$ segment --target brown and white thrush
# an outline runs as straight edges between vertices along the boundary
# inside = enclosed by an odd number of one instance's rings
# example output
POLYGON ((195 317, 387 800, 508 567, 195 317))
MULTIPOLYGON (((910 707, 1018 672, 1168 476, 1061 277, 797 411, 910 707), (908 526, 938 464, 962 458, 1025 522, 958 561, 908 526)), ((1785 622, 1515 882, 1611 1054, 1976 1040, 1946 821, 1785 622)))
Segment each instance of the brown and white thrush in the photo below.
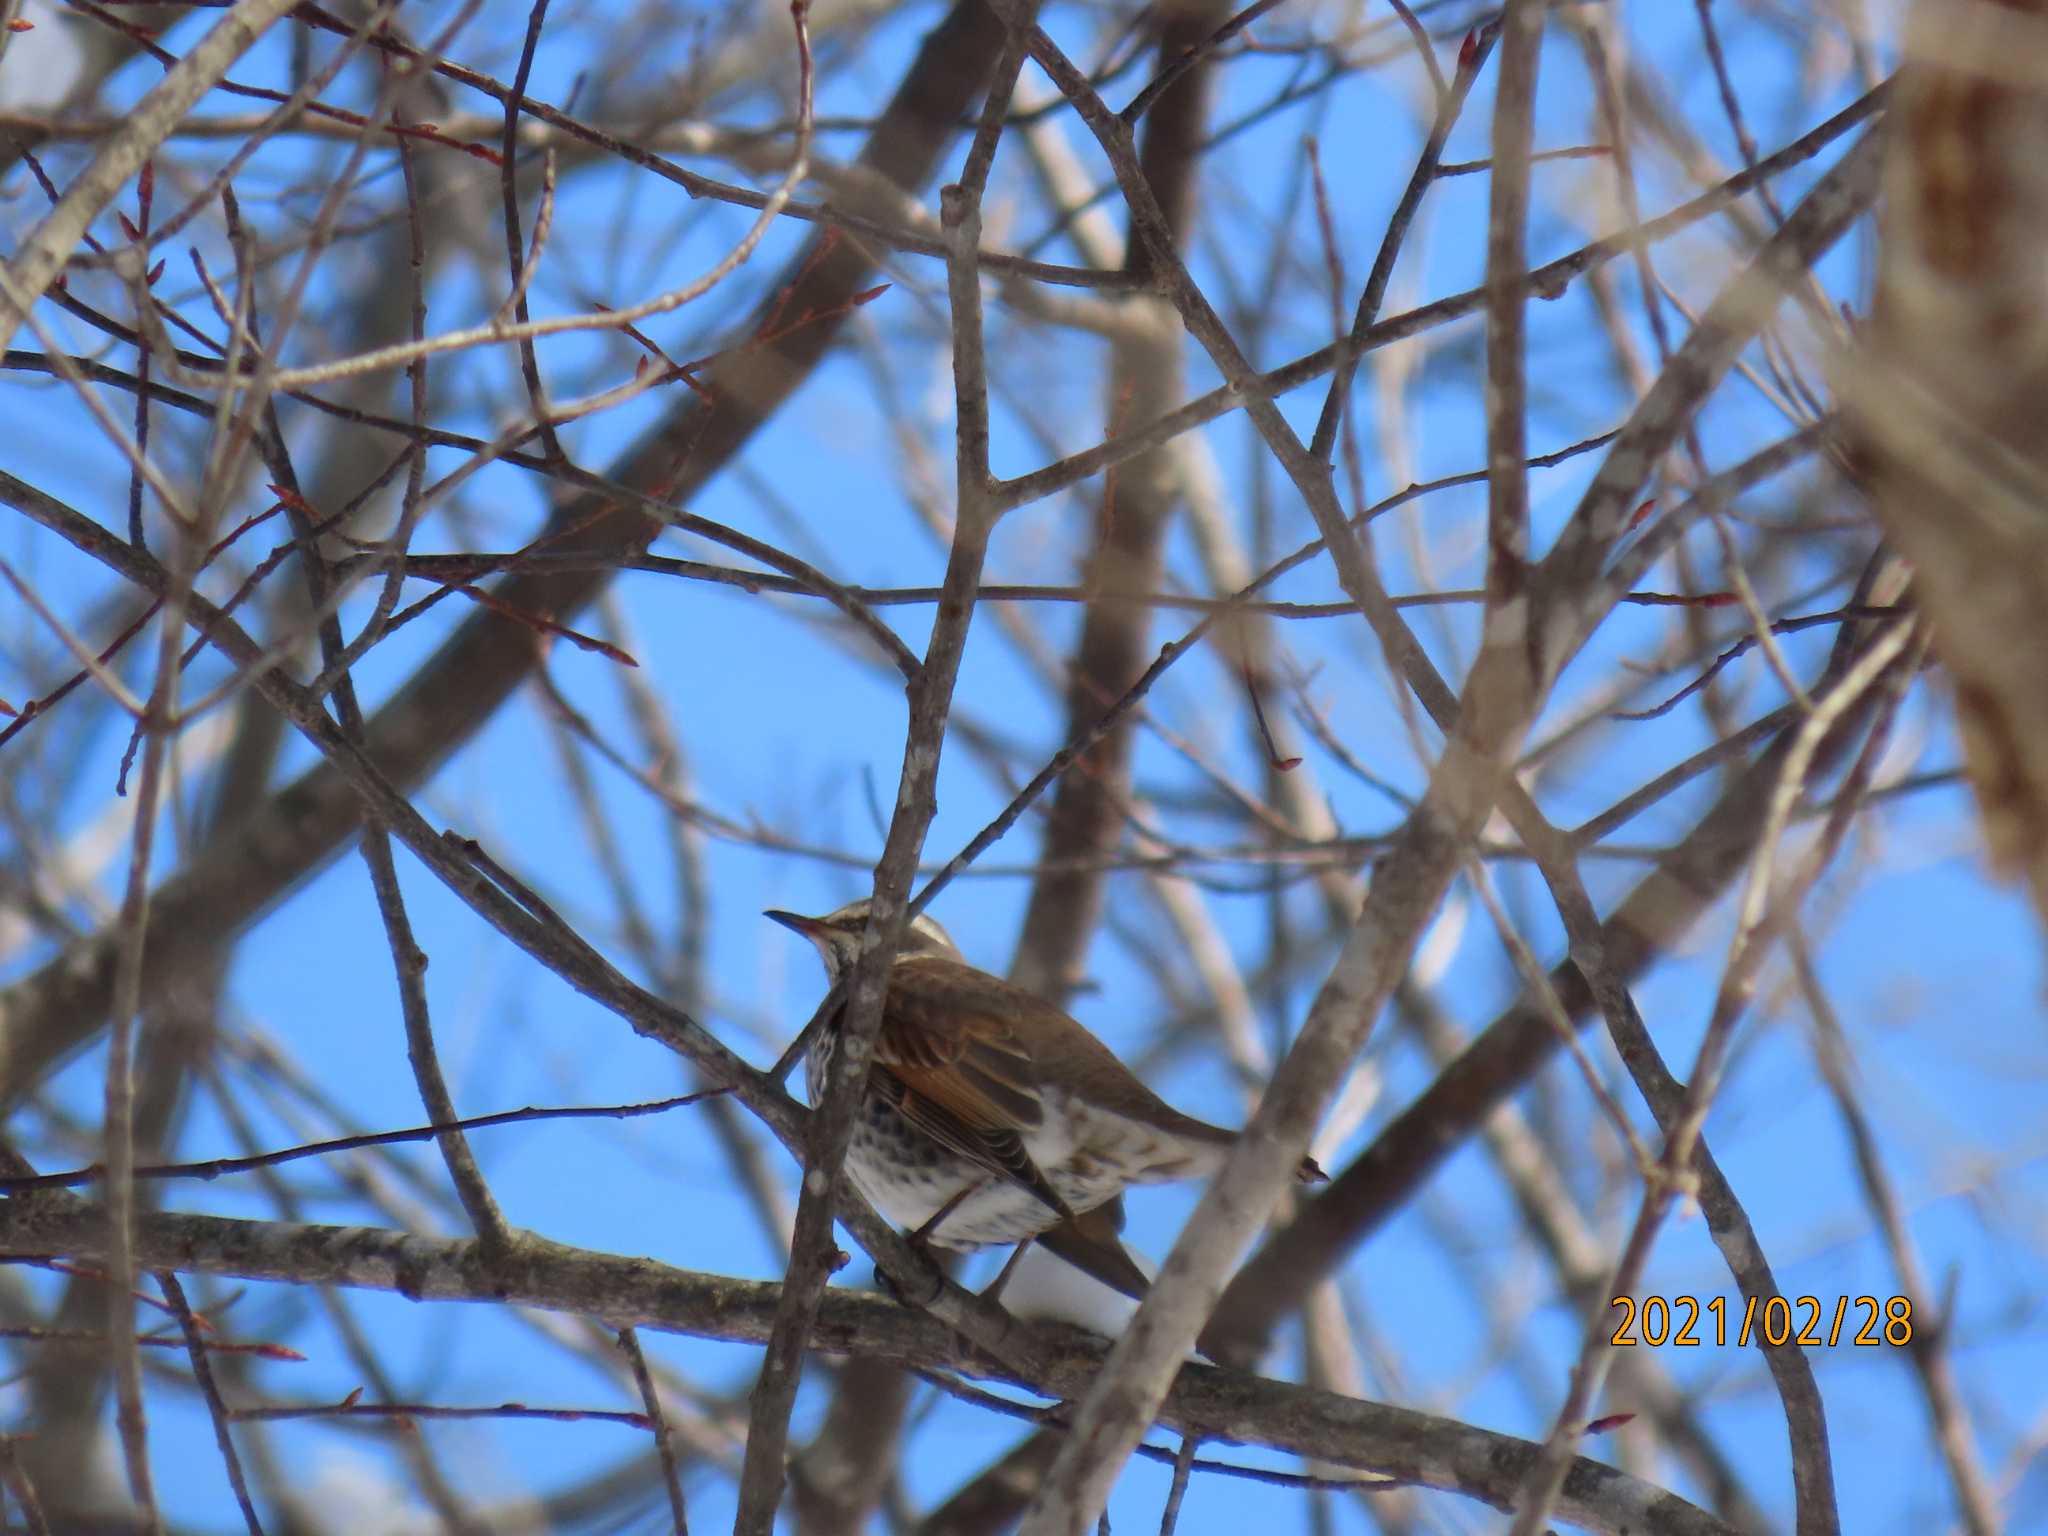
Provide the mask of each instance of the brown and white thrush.
MULTIPOLYGON (((1238 1134, 1181 1113, 1155 1095, 1082 1025, 1024 988, 971 966, 938 922, 920 913, 907 927, 892 968, 862 1105, 844 1165, 853 1185, 877 1210, 921 1241, 957 1251, 1036 1240, 1076 1266, 1131 1296, 1142 1296, 1146 1281, 1115 1236, 1122 1223, 1116 1199, 1128 1185, 1213 1176, 1238 1134)), ((855 964, 870 906, 862 899, 816 919, 774 909, 764 914, 810 939, 835 985, 855 964)), ((824 1095, 844 1010, 828 1018, 805 1063, 811 1103, 824 1095)), ((1298 1176, 1305 1183, 1326 1177, 1312 1159, 1303 1159, 1298 1176)))

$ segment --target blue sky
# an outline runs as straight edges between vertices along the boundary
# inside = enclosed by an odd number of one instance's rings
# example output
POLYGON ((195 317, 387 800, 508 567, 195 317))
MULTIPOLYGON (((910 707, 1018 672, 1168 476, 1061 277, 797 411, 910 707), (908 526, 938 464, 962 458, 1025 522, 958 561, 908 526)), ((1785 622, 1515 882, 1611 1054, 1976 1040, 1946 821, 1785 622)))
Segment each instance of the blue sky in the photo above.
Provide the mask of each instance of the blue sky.
MULTIPOLYGON (((1862 827, 1811 901, 1813 942, 1927 1269, 1956 1305, 1951 1348, 1994 1477, 2037 1436, 2044 1404, 2039 932, 2015 894, 1985 879, 1966 793, 1951 784, 1892 801, 1862 827)), ((760 909, 825 910, 863 890, 901 758, 902 690, 892 671, 815 624, 815 605, 630 574, 614 586, 646 677, 673 714, 703 806, 849 853, 843 867, 717 835, 705 838, 707 1025, 766 1063, 820 994, 816 961, 760 909)), ((1583 1323, 1529 1247, 1489 1157, 1468 1145, 1346 1267, 1346 1300, 1399 1371, 1368 1377, 1371 1394, 1539 1438, 1556 1407, 1583 1323)), ((690 510, 791 548, 846 583, 936 583, 945 557, 905 495, 902 431, 933 444, 951 484, 942 272, 911 257, 860 321, 882 335, 894 399, 849 349, 834 356, 690 510)), ((1296 245, 1257 358, 1270 366, 1329 338, 1313 216, 1291 191, 1300 136, 1317 135, 1352 297, 1418 145, 1418 70, 1407 60, 1271 117, 1212 154, 1195 273, 1221 292, 1261 267, 1274 220, 1296 245)), ((688 1083, 684 1064, 533 966, 400 854, 444 1063, 462 1111, 659 1098, 688 1083)), ((561 1241, 706 1270, 772 1278, 777 1265, 698 1113, 523 1127, 474 1138, 509 1220, 561 1241)), ((1709 1137, 1789 1295, 1893 1295, 1897 1279, 1859 1199, 1843 1129, 1816 1076, 1809 1024, 1778 966, 1746 1021, 1709 1137)), ((353 853, 292 894, 237 949, 226 1022, 277 1039, 358 1125, 419 1122, 381 925, 353 853)), ((638 974, 535 694, 524 691, 417 796, 430 819, 481 839, 613 958, 638 974)), ((350 1298, 406 1393, 437 1402, 633 1407, 614 1381, 492 1309, 350 1298)), ((743 225, 734 210, 691 206, 678 189, 608 169, 564 180, 559 262, 535 290, 538 313, 630 298, 704 270, 743 225), (623 262, 606 242, 628 218, 623 262)), ((1944 1529, 1953 1503, 1903 1354, 1845 1347, 1812 1353, 1829 1411, 1845 1531, 1944 1529)), ((1067 452, 1101 431, 1101 350, 992 307, 991 348, 1018 392, 997 402, 997 470, 1042 462, 1041 420, 1067 452)), ((1584 283, 1531 310, 1531 450, 1558 448, 1617 425, 1629 408, 1584 283)), ((1374 770, 1410 792, 1424 780, 1362 621, 1290 623, 1281 638, 1337 732, 1374 770)), ((1775 1520, 1791 1521, 1783 1419, 1754 1350, 1658 1351, 1775 1520)), ((497 1423, 429 1430, 457 1482, 479 1500, 553 1488, 624 1453, 627 1429, 497 1423)), ((1721 6, 1731 63, 1765 149, 1837 112, 1861 91, 1821 47, 1798 59, 1768 16, 1721 6)), ((1477 319, 1431 334, 1416 358, 1401 430, 1417 478, 1481 466, 1477 319)), ((0 441, 0 466, 118 520, 127 476, 63 394, 10 375, 0 386, 36 428, 0 441)), ((255 1367, 253 1382, 283 1401, 334 1401, 361 1384, 328 1320, 280 1287, 202 1286, 238 1337, 290 1337, 308 1361, 255 1367)), ((1583 818, 1712 739, 1699 712, 1606 732, 1539 791, 1560 824, 1583 818)), ((1575 1073, 1554 1063, 1520 1107, 1575 1149, 1574 1190, 1612 1252, 1639 1193, 1575 1073)), ((1424 497, 1374 528, 1390 589, 1475 584, 1482 488, 1424 497)), ((973 719, 1045 755, 1061 732, 1060 696, 984 613, 959 685, 973 719)), ((1481 272, 1485 177, 1436 186, 1396 280, 1390 310, 1472 286, 1481 272)), ((187 1397, 154 1391, 151 1441, 167 1511, 199 1530, 235 1524, 209 1428, 187 1397)), ((1724 903, 1636 993, 1666 1059, 1682 1075, 1703 1029, 1730 932, 1724 903)), ((1628 8, 1628 36, 1723 163, 1735 160, 1691 7, 1628 8)), ((614 769, 591 764, 636 892, 657 934, 672 934, 680 904, 664 809, 614 769)), ((1514 976, 1485 915, 1462 886, 1450 903, 1438 996, 1469 1033, 1513 995, 1514 976)), ((990 580, 1069 581, 1097 485, 1011 514, 994 541, 990 580)), ((1260 772, 1227 708, 1233 675, 1204 651, 1170 673, 1152 707, 1245 784, 1260 772)), ((933 1504, 1021 1433, 1013 1422, 947 1406, 918 1429, 904 1475, 913 1506, 933 1504)), ((512 547, 536 526, 545 486, 502 465, 479 475, 415 548, 512 547)), ((1134 1056, 1174 1011, 1146 967, 1104 935, 1076 1016, 1134 1056)), ((824 59, 822 114, 869 112, 938 10, 921 4, 824 59)), ((1016 874, 960 880, 934 908, 974 961, 1005 967, 1029 887, 1016 874)), ((716 345, 803 237, 788 228, 715 298, 647 327, 678 357, 716 345)), ((1605 163, 1566 160, 1540 170, 1531 255, 1546 260, 1605 230, 1590 202, 1605 163)), ((109 720, 32 813, 63 839, 107 816, 124 732, 109 720)), ((277 1430, 279 1452, 358 1497, 398 1460, 351 1429, 306 1422, 277 1430)), ((509 355, 437 363, 437 415, 484 432, 523 402, 509 355)), ((1706 1300, 1734 1290, 1699 1218, 1688 1213, 1666 1226, 1641 1291, 1706 1300)), ((928 854, 948 857, 1001 807, 1007 792, 958 744, 946 756, 928 854)), ((1182 1530, 1308 1529, 1296 1496, 1216 1477, 1198 1485, 1182 1530)), ((564 101, 625 13, 590 3, 554 13, 532 89, 564 101)), ((1417 1046, 1383 1022, 1366 1051, 1379 1096, 1365 1126, 1317 1152, 1335 1170, 1430 1078, 1417 1046)), ((0 548, 65 613, 85 612, 110 589, 82 560, 13 519, 0 548)), ((1538 147, 1592 138, 1584 62, 1560 31, 1544 50, 1538 147)), ((1667 609, 1622 612, 1563 681, 1551 725, 1624 657, 1648 657, 1671 631, 1667 609)), ((1770 571, 1770 598, 1835 607, 1867 535, 1851 530, 1770 571)), ((1717 469, 1787 430, 1755 391, 1736 381, 1703 418, 1702 448, 1717 469)), ((610 740, 631 741, 613 662, 557 646, 548 674, 610 740)), ((1958 758, 1938 680, 1909 696, 1889 773, 1946 769, 1958 758)), ((1179 1052, 1153 1083, 1189 1111, 1235 1124, 1244 1102, 1213 1050, 1179 1052)), ((1282 731, 1310 761, 1347 833, 1389 831, 1395 812, 1308 740, 1281 706, 1282 731)), ((757 1356, 742 1346, 648 1336, 648 1350, 719 1395, 744 1393, 757 1356)), ((1665 279, 1702 306, 1735 259, 1724 225, 1659 249, 1665 279)), ((373 702, 416 668, 459 615, 450 604, 371 654, 357 676, 373 702)), ((259 190, 337 168, 340 150, 297 142, 271 151, 244 187, 259 220, 303 216, 259 190)), ((613 341, 571 337, 541 352, 566 394, 617 381, 631 354, 613 341)), ((59 654, 26 614, 7 609, 0 695, 18 703, 59 654)), ((1761 488, 1742 509, 1764 520, 1855 505, 1807 466, 1761 488)), ((1229 120, 1281 90, 1298 61, 1278 53, 1232 60, 1216 114, 1229 120)), ((653 399, 572 427, 570 451, 601 467, 667 402, 653 399)), ((1233 416, 1206 434, 1245 528, 1255 499, 1250 428, 1233 416)), ((523 11, 489 6, 454 55, 509 78, 523 11)), ((1131 1242, 1162 1255, 1199 1191, 1173 1188, 1133 1198, 1131 1242)), ((1559 930, 1531 870, 1506 863, 1495 874, 1540 955, 1559 953, 1559 930)), ((1554 533, 1598 463, 1593 454, 1532 477, 1538 537, 1554 533)), ((1632 822, 1616 840, 1656 846, 1684 831, 1713 789, 1702 780, 1632 822)), ((1110 1507, 1118 1530, 1153 1528, 1168 1470, 1134 1463, 1110 1507)), ((1241 964, 1261 956, 1267 914, 1255 894, 1209 898, 1241 964)), ((273 1216, 258 1187, 226 1181, 171 1190, 175 1209, 273 1216)), ((340 1168, 298 1176, 309 1221, 366 1220, 340 1168)), ((1139 783, 1193 793, 1203 781, 1157 734, 1140 733, 1139 783)), ((433 293, 435 327, 470 322, 489 300, 458 261, 433 293)), ((1754 718, 1782 696, 1753 654, 1726 674, 1738 719, 1754 718)), ((232 1129, 201 1093, 180 1128, 185 1156, 229 1151, 232 1129)), ((1819 268, 1829 293, 1862 307, 1868 255, 1854 238, 1819 268)), ((1415 619, 1446 671, 1470 659, 1470 613, 1415 619)), ((104 1063, 96 1048, 60 1074, 54 1101, 90 1119, 104 1063)), ((990 198, 1034 232, 1026 168, 1005 149, 990 198)), ((1257 998, 1264 1027, 1296 1028, 1318 972, 1257 998)), ((259 1095, 250 1109, 266 1146, 323 1134, 259 1095)), ((1077 58, 1097 57, 1103 18, 1062 9, 1051 26, 1077 58)), ((1120 876, 1109 898, 1116 923, 1159 931, 1141 882, 1120 876)), ((1313 529, 1272 475, 1271 540, 1284 552, 1313 529)), ((1656 213, 1689 194, 1660 156, 1644 157, 1643 206, 1656 213)), ((363 278, 341 260, 310 291, 316 329, 363 278)), ((1368 499, 1399 485, 1369 416, 1360 426, 1368 499)), ((1447 158, 1484 157, 1490 70, 1447 158)), ((730 1523, 730 1482, 691 1482, 696 1528, 730 1523)), ((458 1233, 434 1157, 402 1150, 442 1224, 458 1233)), ((1587 1045, 1640 1129, 1648 1121, 1596 1028, 1587 1045)), ((1337 595, 1328 565, 1310 565, 1274 595, 1316 601, 1337 595)), ((1612 902, 1644 866, 1588 861, 1595 899, 1612 902)), ((235 70, 248 81, 277 78, 288 46, 279 32, 235 70)), ((1075 632, 1070 607, 1024 610, 1056 654, 1075 632)), ((1441 1529, 1492 1529, 1485 1510, 1430 1495, 1441 1529)), ((986 861, 1016 870, 1037 850, 1031 816, 986 861)), ((1262 23, 1261 36, 1329 35, 1335 11, 1262 23)), ((1218 818, 1168 812, 1177 836, 1235 842, 1218 818)), ((2014 1531, 2048 1507, 2038 1472, 2012 1496, 2014 1531)), ((37 204, 17 174, 2 219, 17 242, 37 204)), ((1198 589, 1202 576, 1184 532, 1171 549, 1172 579, 1198 589)), ((1817 666, 1832 629, 1786 639, 1795 666, 1817 666)), ((921 650, 930 609, 891 608, 889 622, 921 650)), ((79 749, 48 721, 10 751, 79 749)), ((1320 384, 1282 402, 1305 433, 1322 401, 1320 384)), ((53 951, 39 944, 6 955, 0 981, 23 974, 53 951)), ((371 81, 351 70, 330 98, 361 105, 371 81)), ((1333 1530, 1371 1529, 1358 1508, 1332 1501, 1333 1530)), ((800 1436, 826 1401, 818 1380, 798 1403, 800 1436)), ((1633 271, 1614 278, 1645 347, 1633 271)), ((1788 206, 1833 153, 1779 183, 1788 206)), ((297 449, 318 455, 315 423, 287 416, 297 449)), ((1665 697, 1697 667, 1646 683, 1639 702, 1665 697)), ((112 900, 126 863, 117 852, 93 886, 112 900)), ((131 67, 112 95, 131 100, 154 76, 131 67)), ((1700 1493, 1665 1459, 1638 1469, 1700 1493)), ((1299 1368, 1291 1335, 1271 1368, 1299 1368)), ((704 557, 672 534, 658 551, 704 557)))

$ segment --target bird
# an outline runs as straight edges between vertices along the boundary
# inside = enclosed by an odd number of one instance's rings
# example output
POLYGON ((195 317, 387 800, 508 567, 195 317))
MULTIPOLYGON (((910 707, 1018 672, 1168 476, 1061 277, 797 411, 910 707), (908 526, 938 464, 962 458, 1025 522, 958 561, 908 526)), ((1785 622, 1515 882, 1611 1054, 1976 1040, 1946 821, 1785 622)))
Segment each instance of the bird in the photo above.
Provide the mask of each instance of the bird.
MULTIPOLYGON (((919 1244, 964 1251, 1009 1243, 1018 1248, 986 1294, 997 1293, 1026 1245, 1034 1240, 1124 1294, 1142 1299, 1148 1282, 1120 1243, 1121 1195, 1128 1186, 1213 1176, 1240 1134, 1182 1113, 1157 1096, 1085 1027, 1030 990, 972 966, 938 921, 920 912, 907 924, 892 966, 864 1093, 844 1166, 860 1195, 919 1244)), ((772 909, 763 915, 810 940, 834 986, 851 971, 859 951, 872 903, 862 898, 818 918, 772 909)), ((822 1101, 845 1019, 844 1003, 827 1018, 806 1057, 806 1086, 813 1106, 822 1101)), ((1303 1158, 1296 1175, 1304 1183, 1327 1178, 1313 1159, 1303 1158)))

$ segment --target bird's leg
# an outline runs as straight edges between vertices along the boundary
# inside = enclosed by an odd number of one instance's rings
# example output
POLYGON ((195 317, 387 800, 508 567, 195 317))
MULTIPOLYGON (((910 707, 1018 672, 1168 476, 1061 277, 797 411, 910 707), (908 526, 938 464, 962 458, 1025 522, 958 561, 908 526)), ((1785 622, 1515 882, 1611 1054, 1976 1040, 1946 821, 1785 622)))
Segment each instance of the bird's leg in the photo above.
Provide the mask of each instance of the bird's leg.
MULTIPOLYGON (((961 1189, 942 1203, 932 1216, 906 1235, 906 1240, 918 1253, 944 1270, 944 1265, 930 1254, 932 1236, 942 1221, 952 1214, 965 1200, 985 1186, 990 1179, 984 1178, 961 1189)), ((876 1282, 899 1302, 903 1299, 878 1263, 874 1272, 876 1282)))
POLYGON ((986 1176, 974 1183, 967 1185, 943 1202, 930 1218, 908 1235, 908 1241, 921 1251, 929 1248, 933 1234, 944 1219, 951 1215, 964 1201, 984 1188, 990 1181, 991 1176, 986 1176))
POLYGON ((993 1281, 979 1293, 982 1300, 996 1302, 1034 1238, 1027 1238, 1014 1246, 1011 1254, 993 1281))

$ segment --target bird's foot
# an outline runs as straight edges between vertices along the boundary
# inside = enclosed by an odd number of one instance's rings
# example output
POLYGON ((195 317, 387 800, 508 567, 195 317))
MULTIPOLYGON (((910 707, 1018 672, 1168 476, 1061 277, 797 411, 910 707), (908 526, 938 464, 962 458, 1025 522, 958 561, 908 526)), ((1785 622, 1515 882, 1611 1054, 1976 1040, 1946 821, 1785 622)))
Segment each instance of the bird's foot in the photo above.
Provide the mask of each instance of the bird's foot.
POLYGON ((892 1275, 879 1263, 874 1267, 873 1277, 876 1287, 901 1304, 911 1308, 929 1304, 943 1285, 947 1272, 947 1264, 923 1233, 914 1232, 906 1235, 905 1240, 917 1260, 922 1261, 922 1270, 903 1275, 892 1275), (912 1301, 912 1292, 922 1294, 922 1302, 912 1301))

